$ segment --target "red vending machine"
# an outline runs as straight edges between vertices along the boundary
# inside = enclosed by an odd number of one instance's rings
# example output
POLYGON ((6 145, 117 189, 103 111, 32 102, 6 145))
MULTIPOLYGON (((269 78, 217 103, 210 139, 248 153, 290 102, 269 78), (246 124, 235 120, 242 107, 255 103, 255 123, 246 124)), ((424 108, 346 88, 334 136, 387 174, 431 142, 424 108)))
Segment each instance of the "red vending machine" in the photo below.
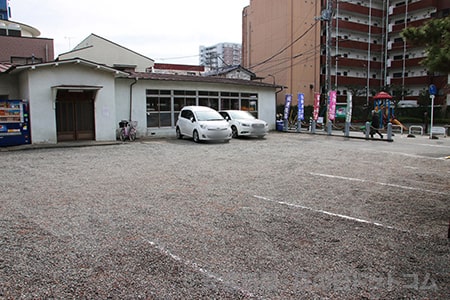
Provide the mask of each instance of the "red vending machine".
POLYGON ((0 146, 10 146, 26 144, 30 144, 31 142, 30 126, 29 105, 28 101, 24 100, 0 100, 0 146))

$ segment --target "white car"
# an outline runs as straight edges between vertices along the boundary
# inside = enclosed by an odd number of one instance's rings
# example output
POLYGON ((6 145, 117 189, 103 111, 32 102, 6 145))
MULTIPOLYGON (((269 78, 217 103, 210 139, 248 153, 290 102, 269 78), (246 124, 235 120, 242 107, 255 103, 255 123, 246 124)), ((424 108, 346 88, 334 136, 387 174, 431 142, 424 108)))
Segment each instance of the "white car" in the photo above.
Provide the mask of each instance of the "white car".
POLYGON ((233 137, 244 136, 254 136, 262 138, 268 133, 268 125, 265 121, 255 118, 252 114, 247 111, 235 110, 225 110, 219 112, 229 123, 231 127, 233 137))
POLYGON ((202 140, 222 140, 228 143, 232 137, 231 129, 229 123, 215 110, 211 108, 203 106, 185 106, 180 112, 176 125, 176 134, 177 138, 182 139, 184 135, 193 138, 194 142, 199 142, 202 140))

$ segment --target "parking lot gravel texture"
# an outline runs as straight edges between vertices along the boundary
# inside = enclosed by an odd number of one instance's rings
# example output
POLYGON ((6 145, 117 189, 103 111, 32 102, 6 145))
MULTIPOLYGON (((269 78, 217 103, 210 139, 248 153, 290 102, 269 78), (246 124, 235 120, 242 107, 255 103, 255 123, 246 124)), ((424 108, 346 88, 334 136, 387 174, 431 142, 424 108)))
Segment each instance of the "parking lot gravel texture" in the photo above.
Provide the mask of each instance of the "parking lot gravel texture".
POLYGON ((108 146, 59 148, 0 152, 0 299, 401 299, 448 299, 450 288, 449 192, 450 186, 450 139, 408 139, 399 136, 393 143, 367 140, 273 132, 264 139, 234 139, 229 143, 196 143, 188 139, 151 139, 108 146))

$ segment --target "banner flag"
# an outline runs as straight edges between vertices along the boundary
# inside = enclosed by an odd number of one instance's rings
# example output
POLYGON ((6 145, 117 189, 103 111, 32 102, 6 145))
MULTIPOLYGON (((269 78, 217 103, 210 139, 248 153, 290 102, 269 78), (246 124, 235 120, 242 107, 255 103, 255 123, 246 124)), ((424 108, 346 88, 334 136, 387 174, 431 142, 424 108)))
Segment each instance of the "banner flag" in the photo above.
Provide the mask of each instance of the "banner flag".
POLYGON ((285 96, 285 100, 284 115, 284 120, 287 120, 289 116, 289 112, 292 100, 292 95, 288 94, 285 96))
POLYGON ((299 93, 298 96, 298 120, 304 120, 304 95, 303 93, 299 93))
POLYGON ((336 112, 336 102, 337 92, 335 91, 330 91, 329 98, 330 96, 329 106, 328 117, 329 115, 328 119, 332 121, 335 120, 336 112))
POLYGON ((347 95, 347 108, 346 121, 347 123, 351 123, 352 113, 352 95, 353 94, 349 93, 347 95))
POLYGON ((320 93, 315 93, 314 98, 314 103, 313 116, 313 120, 317 121, 319 116, 320 102, 320 93))

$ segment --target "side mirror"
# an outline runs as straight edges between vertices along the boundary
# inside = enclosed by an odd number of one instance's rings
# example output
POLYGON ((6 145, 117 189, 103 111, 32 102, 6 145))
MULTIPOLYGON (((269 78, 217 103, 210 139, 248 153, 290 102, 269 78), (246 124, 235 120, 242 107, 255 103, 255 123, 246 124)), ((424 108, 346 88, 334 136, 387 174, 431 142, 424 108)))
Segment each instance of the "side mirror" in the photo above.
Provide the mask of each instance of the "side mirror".
POLYGON ((193 117, 190 118, 190 119, 193 124, 195 122, 195 118, 193 117))

